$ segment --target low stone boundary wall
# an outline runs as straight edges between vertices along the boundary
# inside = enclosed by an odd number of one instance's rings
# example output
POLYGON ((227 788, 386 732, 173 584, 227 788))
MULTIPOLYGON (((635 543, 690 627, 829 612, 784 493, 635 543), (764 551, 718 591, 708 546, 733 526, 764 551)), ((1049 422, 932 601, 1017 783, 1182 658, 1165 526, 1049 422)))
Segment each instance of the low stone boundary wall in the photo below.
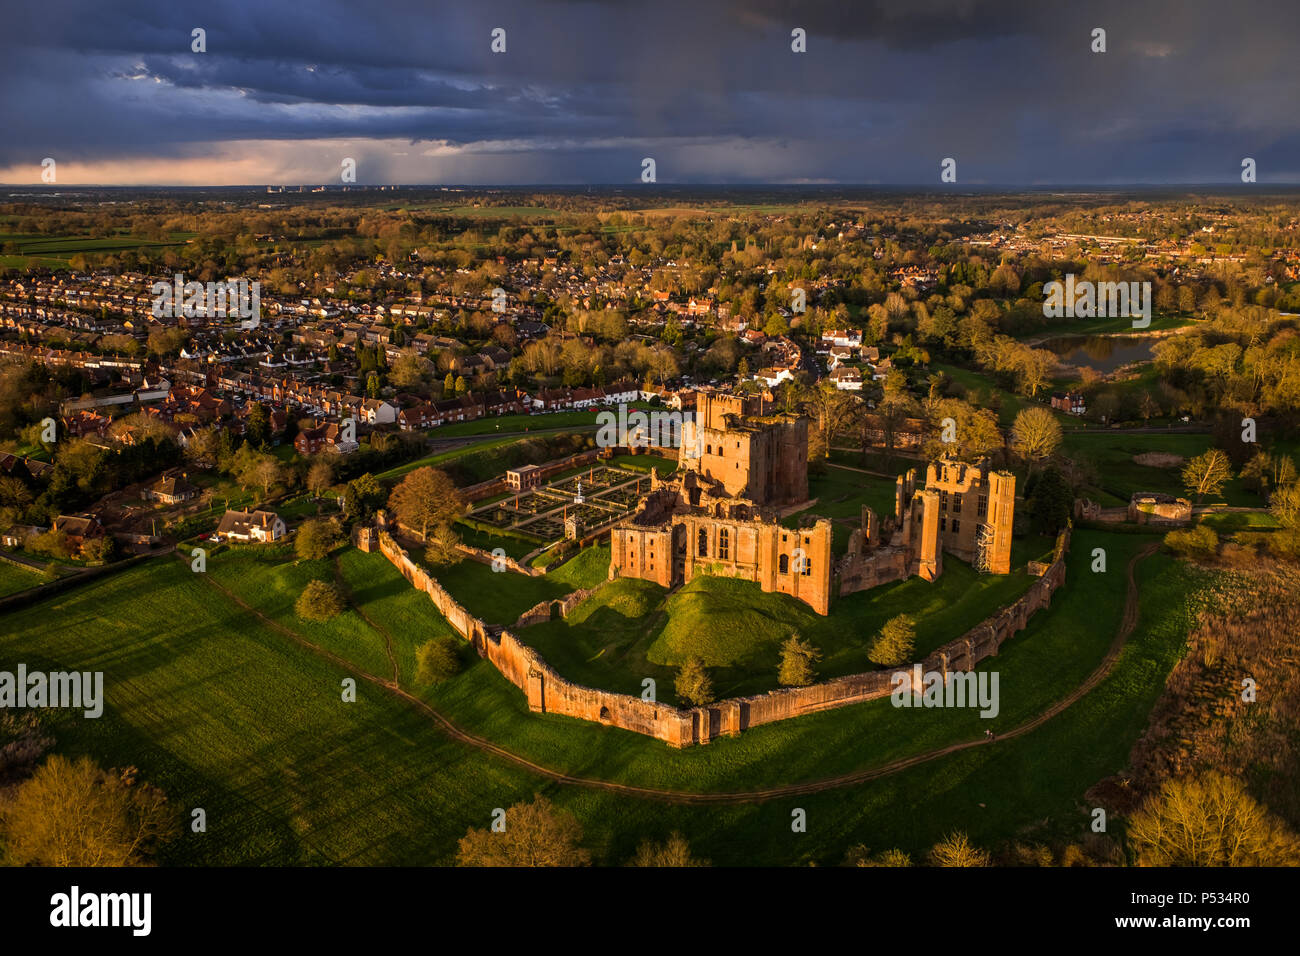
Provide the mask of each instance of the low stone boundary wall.
MULTIPOLYGON (((912 670, 913 664, 836 678, 806 687, 784 688, 749 697, 728 699, 704 707, 680 708, 574 684, 556 673, 537 652, 503 628, 497 632, 468 612, 405 552, 386 531, 380 533, 380 551, 415 587, 426 592, 442 616, 513 684, 523 690, 532 711, 566 715, 644 734, 678 747, 707 743, 719 735, 734 735, 751 727, 888 696, 894 673, 912 670)), ((1055 590, 1064 582, 1069 530, 1059 535, 1052 562, 1022 597, 920 661, 922 672, 968 671, 997 652, 1005 641, 1026 627, 1034 612, 1049 605, 1055 590)), ((558 600, 565 615, 591 592, 578 591, 558 600)), ((543 613, 549 621, 554 600, 530 608, 515 626, 520 627, 530 615, 543 613)))
POLYGON ((512 572, 532 577, 540 576, 546 573, 540 569, 523 564, 508 555, 495 556, 490 552, 477 547, 460 543, 457 550, 473 560, 491 566, 500 560, 505 568, 512 572))
POLYGON ((1108 524, 1122 523, 1129 520, 1127 506, 1104 508, 1090 499, 1084 498, 1075 499, 1073 510, 1073 515, 1076 521, 1086 521, 1095 523, 1108 524))
POLYGON ((498 494, 502 494, 508 491, 504 476, 498 476, 487 481, 465 487, 460 490, 467 503, 473 503, 498 494))
MULTIPOLYGON (((909 663, 895 668, 851 675, 800 688, 785 688, 750 697, 720 702, 705 709, 721 711, 718 720, 710 722, 720 727, 722 733, 736 732, 766 723, 887 696, 892 693, 891 679, 898 671, 911 671, 913 665, 909 663)), ((997 654, 1003 643, 1028 625, 1029 618, 1038 610, 1049 605, 1054 592, 1065 581, 1065 558, 1070 544, 1067 530, 1058 539, 1052 563, 1024 595, 963 635, 940 648, 921 661, 922 673, 937 672, 946 676, 951 671, 969 671, 982 661, 997 654)))

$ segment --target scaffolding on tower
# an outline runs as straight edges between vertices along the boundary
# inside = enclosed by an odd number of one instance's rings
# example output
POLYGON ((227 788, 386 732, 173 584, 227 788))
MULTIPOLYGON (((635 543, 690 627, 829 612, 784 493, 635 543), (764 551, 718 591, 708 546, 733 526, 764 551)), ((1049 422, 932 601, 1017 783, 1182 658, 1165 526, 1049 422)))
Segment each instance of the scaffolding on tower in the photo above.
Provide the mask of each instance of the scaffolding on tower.
POLYGON ((985 523, 979 525, 976 538, 976 551, 974 565, 975 570, 979 573, 991 573, 990 557, 995 541, 995 531, 990 524, 985 523))

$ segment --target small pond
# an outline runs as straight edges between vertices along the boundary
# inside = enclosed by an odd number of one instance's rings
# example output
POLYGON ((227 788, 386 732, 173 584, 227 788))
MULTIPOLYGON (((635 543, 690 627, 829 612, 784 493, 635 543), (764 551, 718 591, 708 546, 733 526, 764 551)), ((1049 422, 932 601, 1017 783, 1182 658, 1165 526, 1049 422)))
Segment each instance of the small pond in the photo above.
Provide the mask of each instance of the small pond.
POLYGON ((1051 350, 1063 364, 1092 368, 1101 373, 1109 373, 1128 363, 1150 361, 1153 354, 1152 349, 1159 339, 1147 336, 1101 335, 1072 335, 1051 338, 1041 343, 1040 347, 1051 350))

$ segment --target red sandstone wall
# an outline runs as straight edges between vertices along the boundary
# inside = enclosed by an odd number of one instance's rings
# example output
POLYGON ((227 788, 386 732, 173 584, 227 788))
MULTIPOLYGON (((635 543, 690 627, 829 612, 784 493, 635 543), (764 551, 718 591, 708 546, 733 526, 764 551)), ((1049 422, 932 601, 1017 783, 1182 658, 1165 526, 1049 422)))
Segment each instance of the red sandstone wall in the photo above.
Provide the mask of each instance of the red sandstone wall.
POLYGON ((649 735, 678 747, 695 743, 691 712, 625 695, 575 685, 558 675, 538 654, 505 630, 496 639, 488 634, 486 625, 463 608, 433 579, 413 562, 387 533, 380 536, 380 550, 414 586, 428 594, 437 609, 462 636, 471 641, 480 655, 486 657, 506 679, 526 693, 531 709, 590 720, 649 735))
MULTIPOLYGON (((1029 619, 1035 611, 1050 604, 1051 596, 1065 580, 1065 556, 1068 551, 1069 533, 1065 532, 1058 540, 1053 562, 1046 573, 1019 599, 959 638, 938 649, 922 662, 923 671, 969 670, 983 660, 996 654, 1003 642, 1027 626, 1029 619)), ((740 709, 740 729, 886 696, 891 692, 890 679, 896 670, 910 670, 911 664, 894 669, 851 675, 802 688, 786 688, 753 697, 737 699, 740 709)))
MULTIPOLYGON (((489 635, 485 624, 471 615, 408 557, 386 532, 380 534, 380 550, 414 586, 425 591, 445 618, 513 684, 525 692, 532 710, 589 720, 648 735, 677 747, 706 742, 721 734, 735 734, 747 728, 890 695, 892 674, 909 666, 845 676, 803 688, 785 688, 760 695, 722 701, 708 707, 686 710, 574 684, 560 676, 532 649, 504 630, 497 639, 489 635)), ((924 671, 968 670, 997 652, 1003 642, 1025 627, 1033 612, 1050 604, 1052 594, 1064 581, 1069 531, 1059 536, 1053 562, 1045 574, 1018 600, 922 661, 924 671)))
POLYGON ((560 617, 565 618, 582 601, 593 594, 595 589, 581 589, 570 593, 562 598, 543 601, 523 613, 517 620, 514 627, 518 629, 538 623, 550 621, 552 617, 552 610, 557 604, 560 617))
POLYGON ((885 546, 864 556, 860 554, 854 556, 853 560, 845 563, 841 576, 838 594, 844 596, 908 577, 910 570, 908 552, 900 547, 885 546))

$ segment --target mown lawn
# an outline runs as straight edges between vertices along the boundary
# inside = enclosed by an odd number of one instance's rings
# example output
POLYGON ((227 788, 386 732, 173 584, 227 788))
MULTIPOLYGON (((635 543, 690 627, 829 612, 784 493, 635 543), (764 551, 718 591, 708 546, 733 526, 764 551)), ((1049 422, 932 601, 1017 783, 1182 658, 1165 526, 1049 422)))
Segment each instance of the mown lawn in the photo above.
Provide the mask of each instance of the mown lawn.
MULTIPOLYGON (((607 408, 585 409, 543 413, 506 415, 438 426, 426 432, 430 438, 461 436, 471 436, 501 432, 518 432, 571 427, 578 432, 597 427, 599 412, 610 411, 617 415, 618 406, 614 405, 607 408)), ((629 409, 656 410, 656 406, 643 402, 628 403, 629 409)), ((666 411, 662 406, 657 410, 666 411)))
POLYGON ((526 538, 519 534, 494 533, 468 526, 462 522, 457 522, 456 529, 463 543, 490 552, 499 547, 510 557, 518 560, 547 543, 539 538, 526 538))
POLYGON ((1220 534, 1229 534, 1237 531, 1268 530, 1280 528, 1282 524, 1269 512, 1224 512, 1203 514, 1196 517, 1196 522, 1210 527, 1220 534))
POLYGON ((92 755, 106 766, 138 766, 142 777, 162 787, 186 822, 193 807, 207 811, 208 833, 185 833, 166 850, 162 863, 220 865, 424 864, 450 861, 463 831, 486 820, 492 809, 531 795, 537 781, 494 760, 467 761, 468 751, 442 735, 426 717, 375 686, 359 681, 357 703, 343 703, 340 684, 345 672, 261 624, 255 616, 236 607, 180 560, 159 559, 6 616, 0 632, 0 660, 25 662, 31 668, 104 671, 106 708, 99 720, 51 711, 58 753, 92 755))
POLYGON ((443 425, 430 429, 427 433, 430 438, 441 438, 459 436, 473 436, 485 434, 533 431, 550 428, 596 426, 596 409, 550 413, 505 415, 443 425))
POLYGON ((809 496, 816 499, 816 504, 786 517, 781 523, 788 528, 798 528, 806 517, 824 517, 833 521, 832 551, 837 555, 845 554, 852 530, 859 525, 862 505, 872 507, 879 518, 893 516, 895 500, 895 481, 889 480, 833 464, 828 464, 823 474, 809 476, 809 496))
POLYGON ((279 624, 306 637, 310 641, 353 662, 367 672, 387 679, 392 677, 392 667, 386 654, 383 636, 368 625, 354 609, 349 609, 327 621, 314 621, 298 617, 293 606, 311 580, 337 583, 333 560, 294 560, 292 549, 258 546, 219 549, 208 554, 206 574, 279 624))
POLYGON ((464 447, 437 453, 394 467, 375 476, 379 480, 389 483, 393 483, 410 472, 422 467, 429 466, 435 467, 509 446, 519 441, 518 437, 503 437, 480 442, 464 447))
MULTIPOLYGON (((443 635, 457 636, 455 630, 436 610, 425 594, 415 590, 388 560, 376 552, 369 554, 349 547, 342 550, 335 556, 352 605, 364 612, 365 618, 389 638, 399 669, 400 681, 408 687, 415 684, 415 651, 421 645, 443 635)), ((467 661, 472 653, 466 645, 464 657, 467 661)))
MULTIPOLYGON (((1006 427, 1011 425, 1019 411, 1030 403, 1028 399, 998 386, 990 378, 979 372, 944 363, 931 363, 930 372, 943 372, 955 383, 965 390, 964 399, 980 407, 991 407, 989 403, 995 400, 998 405, 997 412, 1000 426, 1006 427)), ((1069 420, 1058 412, 1058 416, 1064 422, 1069 420)))

